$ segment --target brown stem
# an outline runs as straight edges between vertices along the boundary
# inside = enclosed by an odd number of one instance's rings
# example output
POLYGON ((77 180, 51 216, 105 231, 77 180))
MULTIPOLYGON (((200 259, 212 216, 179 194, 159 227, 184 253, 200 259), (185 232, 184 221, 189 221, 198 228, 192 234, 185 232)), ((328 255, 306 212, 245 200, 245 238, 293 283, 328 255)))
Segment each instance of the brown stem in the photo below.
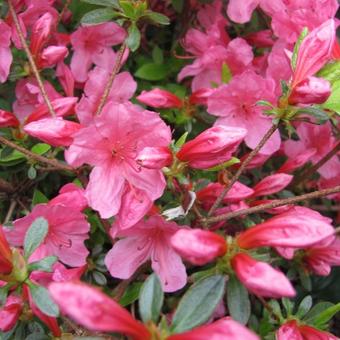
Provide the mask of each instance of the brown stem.
POLYGON ((17 204, 16 200, 12 199, 10 203, 9 209, 7 213, 5 218, 4 223, 5 224, 9 222, 11 218, 15 208, 17 204))
POLYGON ((103 94, 101 98, 96 112, 95 115, 99 115, 101 112, 104 106, 105 105, 111 90, 114 80, 120 69, 123 56, 125 52, 126 48, 126 44, 124 43, 123 43, 120 48, 117 54, 116 60, 111 74, 105 87, 103 94))
POLYGON ((280 322, 280 320, 281 320, 279 315, 277 314, 276 313, 270 305, 260 296, 256 295, 257 298, 261 303, 264 307, 274 319, 278 322, 280 322))
POLYGON ((5 180, 1 178, 0 179, 0 192, 13 193, 15 190, 14 186, 12 184, 5 180))
POLYGON ((245 209, 240 210, 212 217, 207 218, 202 220, 203 223, 213 223, 225 220, 228 220, 237 217, 261 212, 265 210, 274 208, 307 200, 323 197, 331 194, 340 193, 340 185, 333 188, 326 189, 320 190, 305 194, 290 198, 277 200, 271 201, 273 202, 263 204, 245 209))
POLYGON ((313 173, 314 173, 327 162, 340 151, 340 141, 335 147, 322 158, 315 164, 312 166, 308 168, 299 175, 298 175, 294 181, 293 180, 292 186, 295 186, 302 183, 306 180, 308 180, 313 173))
POLYGON ((239 178, 245 169, 251 161, 265 144, 277 129, 279 125, 272 125, 270 128, 263 137, 257 146, 250 152, 248 156, 241 165, 226 187, 224 189, 216 200, 211 208, 208 213, 208 217, 212 215, 219 206, 226 195, 235 183, 239 178))
POLYGON ((75 172, 77 171, 73 168, 67 165, 65 165, 61 163, 54 159, 49 159, 40 155, 34 153, 28 150, 1 136, 0 137, 0 143, 1 143, 10 147, 16 150, 17 150, 28 157, 28 158, 33 159, 37 161, 59 169, 65 171, 75 172))
POLYGON ((26 41, 22 30, 16 13, 14 7, 12 3, 12 0, 8 0, 9 9, 15 26, 21 43, 27 56, 30 66, 34 75, 36 79, 43 98, 52 117, 55 117, 56 115, 55 111, 48 96, 44 85, 42 79, 40 75, 32 54, 28 46, 26 41))

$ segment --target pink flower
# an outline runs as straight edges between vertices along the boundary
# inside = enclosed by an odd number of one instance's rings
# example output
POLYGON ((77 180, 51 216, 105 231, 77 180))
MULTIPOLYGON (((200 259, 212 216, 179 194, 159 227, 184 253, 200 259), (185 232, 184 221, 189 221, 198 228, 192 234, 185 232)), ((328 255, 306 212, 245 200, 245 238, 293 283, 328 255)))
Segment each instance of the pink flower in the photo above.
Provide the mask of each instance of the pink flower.
POLYGON ((92 124, 82 129, 74 135, 74 141, 70 148, 65 152, 67 162, 76 167, 86 163, 94 165, 86 191, 86 196, 91 207, 100 212, 101 217, 108 218, 118 213, 121 207, 125 184, 129 184, 130 188, 136 188, 143 191, 150 200, 155 200, 161 196, 165 187, 164 177, 160 169, 149 169, 142 167, 137 161, 137 155, 146 147, 160 147, 169 146, 171 139, 170 130, 159 117, 156 113, 144 110, 134 105, 118 104, 111 102, 105 106, 100 116, 95 117, 92 124))
POLYGON ((334 233, 334 229, 330 223, 332 221, 328 218, 324 217, 317 212, 304 207, 294 207, 286 212, 278 215, 241 233, 237 240, 238 244, 241 248, 248 249, 265 246, 297 248, 301 248, 309 246, 321 241, 326 238, 332 236, 334 233))
POLYGON ((72 97, 74 93, 74 78, 72 73, 69 67, 62 61, 60 61, 57 66, 56 73, 56 75, 66 95, 67 96, 72 97))
POLYGON ((65 185, 59 190, 59 195, 50 200, 48 204, 51 205, 62 205, 81 211, 85 209, 88 206, 87 201, 85 197, 85 190, 79 187, 72 183, 69 183, 65 185))
POLYGON ((4 233, 2 226, 0 224, 0 274, 9 274, 11 273, 13 268, 12 261, 12 252, 9 245, 4 233))
POLYGON ((114 45, 121 43, 125 39, 126 33, 123 28, 112 22, 88 26, 83 26, 77 29, 71 36, 71 41, 74 51, 74 53, 71 62, 71 69, 76 81, 81 82, 85 82, 87 78, 87 73, 93 63, 95 63, 97 57, 100 57, 100 54, 104 53, 114 45))
MULTIPOLYGON (((229 84, 220 86, 208 99, 208 112, 212 114, 220 117, 215 124, 230 127, 246 128, 247 132, 245 138, 245 142, 248 147, 254 149, 270 127, 272 125, 271 118, 263 116, 262 108, 255 104, 260 100, 267 100, 274 103, 277 99, 274 93, 275 87, 275 82, 271 79, 265 79, 250 70, 246 70, 243 74, 233 77, 229 84)), ((280 146, 280 136, 277 131, 261 149, 261 153, 266 154, 271 154, 278 150, 280 146)))
POLYGON ((80 130, 82 126, 75 122, 65 120, 59 117, 55 118, 46 118, 35 121, 29 123, 24 126, 24 131, 28 134, 45 142, 51 145, 56 146, 69 146, 73 141, 72 137, 76 132, 80 130))
POLYGON ((0 83, 4 83, 7 80, 12 62, 13 57, 12 56, 10 47, 11 41, 10 43, 11 35, 11 29, 4 21, 0 19, 0 83))
POLYGON ((310 76, 298 84, 294 89, 292 93, 289 97, 289 103, 294 105, 295 104, 321 104, 325 102, 331 94, 332 90, 331 89, 331 85, 329 81, 324 79, 310 76))
POLYGON ((306 325, 298 325, 297 320, 292 320, 283 324, 276 333, 276 340, 312 340, 316 339, 321 340, 334 340, 338 339, 338 338, 329 333, 321 331, 313 327, 306 325))
POLYGON ((314 272, 318 275, 324 276, 328 276, 331 270, 331 266, 340 266, 340 238, 329 237, 329 238, 322 241, 305 250, 305 255, 303 259, 309 269, 314 272))
POLYGON ((232 153, 235 152, 238 146, 242 141, 246 134, 246 130, 242 128, 237 128, 220 126, 216 126, 206 130, 192 140, 183 145, 176 155, 178 159, 184 162, 188 162, 189 166, 193 168, 204 169, 209 168, 226 161, 232 157, 232 153))
POLYGON ((149 106, 156 108, 180 108, 184 105, 181 99, 175 95, 168 91, 156 88, 155 89, 148 91, 142 91, 142 92, 137 98, 140 102, 149 106))
POLYGON ((277 174, 271 175, 266 177, 256 184, 253 188, 254 192, 253 196, 257 197, 258 196, 270 195, 278 192, 282 190, 292 181, 293 177, 293 176, 287 174, 279 173, 281 174, 277 174))
POLYGON ((313 75, 322 68, 325 63, 330 60, 335 38, 335 25, 334 20, 328 20, 311 32, 302 42, 299 48, 297 56, 296 65, 293 75, 292 84, 293 89, 302 81, 313 75))
POLYGON ((14 327, 20 316, 23 308, 23 302, 21 298, 13 294, 11 294, 7 299, 5 304, 0 308, 0 329, 2 332, 6 332, 10 330, 14 327))
POLYGON ((244 326, 228 317, 225 317, 221 319, 210 324, 201 326, 189 331, 182 333, 169 336, 166 340, 204 340, 209 339, 222 340, 259 340, 258 336, 244 326))
POLYGON ((31 259, 38 260, 51 255, 57 256, 62 262, 70 266, 83 266, 86 262, 86 258, 89 253, 84 244, 85 239, 87 239, 90 227, 83 214, 79 211, 72 208, 59 205, 53 205, 39 204, 35 206, 30 214, 13 222, 13 228, 7 228, 6 236, 10 243, 15 246, 22 246, 26 232, 33 222, 39 217, 45 218, 48 222, 49 227, 48 232, 43 242, 32 255, 31 259))
POLYGON ((69 316, 81 325, 91 330, 105 332, 119 332, 130 336, 136 340, 144 340, 152 338, 145 326, 136 320, 122 307, 116 302, 98 290, 90 286, 80 282, 63 282, 57 283, 55 282, 50 284, 49 291, 52 297, 59 306, 63 314, 69 316))
POLYGON ((209 231, 198 229, 181 229, 174 234, 171 238, 171 245, 182 257, 186 259, 190 262, 197 265, 203 265, 215 259, 216 257, 223 256, 227 250, 226 241, 223 237, 219 236, 219 235, 209 231))
MULTIPOLYGON (((76 109, 78 119, 82 124, 87 125, 91 123, 93 119, 103 93, 107 82, 109 78, 109 72, 105 69, 100 67, 96 67, 89 72, 87 81, 85 82, 84 93, 76 109)), ((115 78, 109 94, 107 102, 111 101, 117 103, 128 103, 129 99, 133 96, 137 88, 137 84, 128 72, 123 72, 118 74, 115 78)))
POLYGON ((68 53, 68 51, 67 47, 63 46, 48 46, 41 52, 38 65, 42 68, 46 68, 55 66, 58 62, 62 62, 64 60, 68 53))
POLYGON ((19 126, 20 123, 14 114, 10 112, 3 110, 0 109, 0 127, 15 127, 19 126))
POLYGON ((267 263, 258 261, 243 253, 239 253, 232 258, 231 263, 236 274, 241 283, 252 293, 256 295, 275 298, 286 297, 291 297, 295 296, 295 291, 290 282, 283 273, 275 269, 268 264, 267 263))
POLYGON ((152 216, 146 221, 142 220, 131 228, 119 232, 117 236, 124 238, 115 243, 113 247, 106 256, 105 261, 106 266, 112 276, 122 279, 129 279, 141 265, 151 259, 152 268, 158 275, 162 284, 164 292, 172 292, 181 289, 186 283, 187 278, 185 268, 181 260, 180 256, 176 253, 171 244, 171 237, 179 230, 179 226, 173 222, 166 222, 161 216, 152 216))
POLYGON ((241 0, 243 1, 235 0, 230 0, 228 5, 227 12, 229 18, 235 22, 240 23, 245 23, 249 21, 251 17, 252 13, 259 4, 261 0, 241 0))
POLYGON ((171 164, 173 157, 169 147, 146 147, 139 153, 137 157, 137 161, 141 166, 146 168, 149 169, 157 169, 162 168, 171 164))

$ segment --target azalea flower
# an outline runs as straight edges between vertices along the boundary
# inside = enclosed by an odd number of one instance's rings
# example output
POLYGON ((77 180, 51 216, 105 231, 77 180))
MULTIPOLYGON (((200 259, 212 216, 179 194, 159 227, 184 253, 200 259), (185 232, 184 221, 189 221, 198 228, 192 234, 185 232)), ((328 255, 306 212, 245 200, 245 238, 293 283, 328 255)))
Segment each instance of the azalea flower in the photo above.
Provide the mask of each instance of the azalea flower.
POLYGON ((172 292, 181 289, 186 283, 187 278, 185 267, 180 258, 172 246, 171 241, 171 237, 181 228, 174 222, 168 222, 159 216, 152 216, 146 221, 142 220, 131 228, 119 232, 113 236, 123 237, 115 243, 113 247, 106 256, 105 261, 106 266, 112 276, 122 279, 129 279, 141 265, 151 259, 151 264, 153 269, 158 275, 162 284, 164 292, 172 292))
POLYGON ((7 80, 12 62, 13 57, 12 56, 10 48, 11 41, 10 43, 11 35, 11 29, 4 21, 0 19, 0 83, 4 83, 7 80))
POLYGON ((184 105, 181 99, 175 95, 168 91, 156 88, 155 89, 148 91, 142 91, 142 92, 137 98, 140 102, 149 106, 156 108, 180 108, 184 105))
POLYGON ((42 243, 30 257, 31 260, 39 260, 47 256, 57 256, 60 261, 70 266, 83 266, 86 262, 86 258, 89 253, 83 242, 88 238, 88 234, 90 227, 83 214, 71 207, 67 207, 58 204, 54 205, 39 204, 35 206, 30 214, 13 222, 13 228, 6 228, 6 236, 10 244, 14 246, 22 246, 24 242, 24 238, 27 231, 33 222, 39 217, 45 218, 48 222, 48 232, 42 243))
POLYGON ((146 147, 160 147, 169 146, 171 139, 170 130, 155 112, 143 110, 135 105, 117 104, 110 102, 105 107, 100 116, 94 118, 93 124, 83 128, 73 136, 74 141, 65 154, 67 162, 71 165, 76 167, 85 163, 95 166, 91 172, 89 183, 86 189, 86 196, 91 207, 99 212, 102 218, 108 218, 118 213, 122 205, 122 198, 124 193, 131 188, 132 191, 136 189, 143 191, 146 196, 153 201, 161 196, 165 187, 164 177, 160 169, 148 169, 141 166, 137 159, 138 154, 146 147))

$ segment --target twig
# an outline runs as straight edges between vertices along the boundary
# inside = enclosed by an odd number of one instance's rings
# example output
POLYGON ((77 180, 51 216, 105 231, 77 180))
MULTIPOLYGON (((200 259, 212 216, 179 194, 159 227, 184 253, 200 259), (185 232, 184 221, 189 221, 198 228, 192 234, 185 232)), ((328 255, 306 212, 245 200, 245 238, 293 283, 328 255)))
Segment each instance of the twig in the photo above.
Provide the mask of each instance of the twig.
POLYGON ((67 165, 65 165, 61 163, 54 159, 49 159, 43 156, 34 153, 28 150, 1 136, 0 137, 0 143, 1 143, 10 147, 16 150, 17 150, 27 156, 28 158, 33 159, 39 162, 46 164, 64 171, 76 172, 77 171, 73 168, 67 165))
POLYGON ((202 220, 203 223, 213 223, 225 220, 228 220, 237 217, 261 212, 265 210, 274 208, 307 200, 323 197, 332 194, 340 192, 340 185, 333 188, 326 189, 320 190, 305 194, 290 198, 277 200, 271 201, 273 202, 263 204, 245 209, 240 210, 212 217, 207 218, 202 220))
POLYGON ((266 301, 260 296, 256 295, 256 298, 261 302, 264 307, 275 320, 279 322, 281 321, 281 319, 280 317, 266 301))
POLYGON ((13 193, 15 190, 14 186, 10 183, 2 178, 0 178, 0 192, 11 193, 13 193))
POLYGON ((291 185, 295 186, 302 183, 306 180, 321 167, 327 162, 340 151, 340 141, 337 145, 314 165, 308 168, 299 175, 296 178, 291 185))
POLYGON ((99 115, 101 112, 104 106, 105 105, 111 90, 114 80, 120 69, 123 56, 125 52, 126 48, 126 44, 124 43, 123 43, 120 48, 117 54, 116 60, 111 74, 105 87, 103 94, 101 98, 95 114, 95 115, 99 115))
POLYGON ((19 22, 16 12, 12 3, 12 0, 8 0, 9 9, 15 26, 21 43, 27 56, 31 69, 37 81, 40 91, 49 111, 52 117, 55 117, 56 115, 55 111, 48 96, 44 85, 42 79, 40 75, 32 54, 30 50, 24 37, 24 35, 19 22))
POLYGON ((210 217, 215 211, 219 206, 226 195, 235 183, 239 178, 245 169, 251 161, 265 144, 277 129, 279 125, 272 125, 270 128, 263 137, 262 139, 256 147, 250 152, 248 156, 241 165, 226 187, 224 189, 216 200, 213 205, 210 209, 208 213, 208 217, 210 217))
POLYGON ((4 222, 4 224, 8 223, 11 218, 12 215, 17 204, 17 203, 13 198, 10 203, 9 209, 6 215, 4 222))

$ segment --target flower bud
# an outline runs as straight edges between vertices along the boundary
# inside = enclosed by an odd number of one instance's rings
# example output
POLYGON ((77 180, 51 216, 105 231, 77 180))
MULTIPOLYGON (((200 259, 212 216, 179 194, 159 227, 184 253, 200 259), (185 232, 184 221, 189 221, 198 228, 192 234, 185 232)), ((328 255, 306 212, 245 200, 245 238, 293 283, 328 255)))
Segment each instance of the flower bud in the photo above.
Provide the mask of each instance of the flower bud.
POLYGON ((16 127, 20 124, 18 120, 14 114, 10 112, 3 110, 0 109, 0 127, 16 127))
POLYGON ((70 121, 64 120, 58 117, 56 118, 46 118, 36 121, 30 123, 24 126, 24 130, 26 133, 43 141, 51 145, 56 146, 69 146, 73 141, 72 136, 81 128, 80 124, 70 121))
POLYGON ((13 268, 12 261, 12 253, 9 245, 6 239, 5 235, 3 231, 2 226, 0 226, 0 274, 2 274, 6 275, 11 273, 13 268))
POLYGON ((45 68, 54 66, 55 65, 66 57, 68 53, 68 51, 67 47, 63 46, 49 46, 43 50, 39 58, 38 66, 41 68, 45 68))
POLYGON ((12 294, 7 299, 5 305, 0 308, 0 329, 2 332, 6 332, 10 330, 14 327, 20 316, 22 311, 23 305, 22 299, 21 298, 17 296, 12 294))
POLYGON ((233 257, 231 261, 232 267, 241 283, 252 293, 259 296, 276 298, 287 297, 293 297, 296 293, 290 282, 284 274, 278 270, 275 269, 268 264, 264 262, 257 261, 248 255, 243 253, 239 253, 233 257))
POLYGON ((206 130, 192 140, 184 144, 176 155, 178 159, 184 162, 188 162, 190 167, 200 169, 206 169, 229 160, 232 156, 232 154, 245 137, 247 131, 242 128, 218 126, 215 126, 206 130))
POLYGON ((168 91, 156 88, 150 91, 142 91, 142 92, 137 98, 139 101, 149 106, 156 108, 180 108, 184 105, 181 99, 175 95, 168 91))
POLYGON ((298 84, 293 90, 289 98, 289 103, 293 105, 296 104, 321 104, 325 102, 331 94, 331 85, 329 81, 325 79, 310 76, 298 84))
POLYGON ((211 261, 217 257, 224 255, 227 249, 226 242, 224 238, 212 232, 204 230, 198 229, 181 229, 174 234, 171 238, 171 244, 178 254, 190 262, 196 265, 203 265, 211 261))
POLYGON ((143 167, 150 169, 160 169, 167 166, 171 164, 172 160, 172 154, 169 148, 167 147, 146 147, 138 154, 137 158, 137 162, 143 167))

